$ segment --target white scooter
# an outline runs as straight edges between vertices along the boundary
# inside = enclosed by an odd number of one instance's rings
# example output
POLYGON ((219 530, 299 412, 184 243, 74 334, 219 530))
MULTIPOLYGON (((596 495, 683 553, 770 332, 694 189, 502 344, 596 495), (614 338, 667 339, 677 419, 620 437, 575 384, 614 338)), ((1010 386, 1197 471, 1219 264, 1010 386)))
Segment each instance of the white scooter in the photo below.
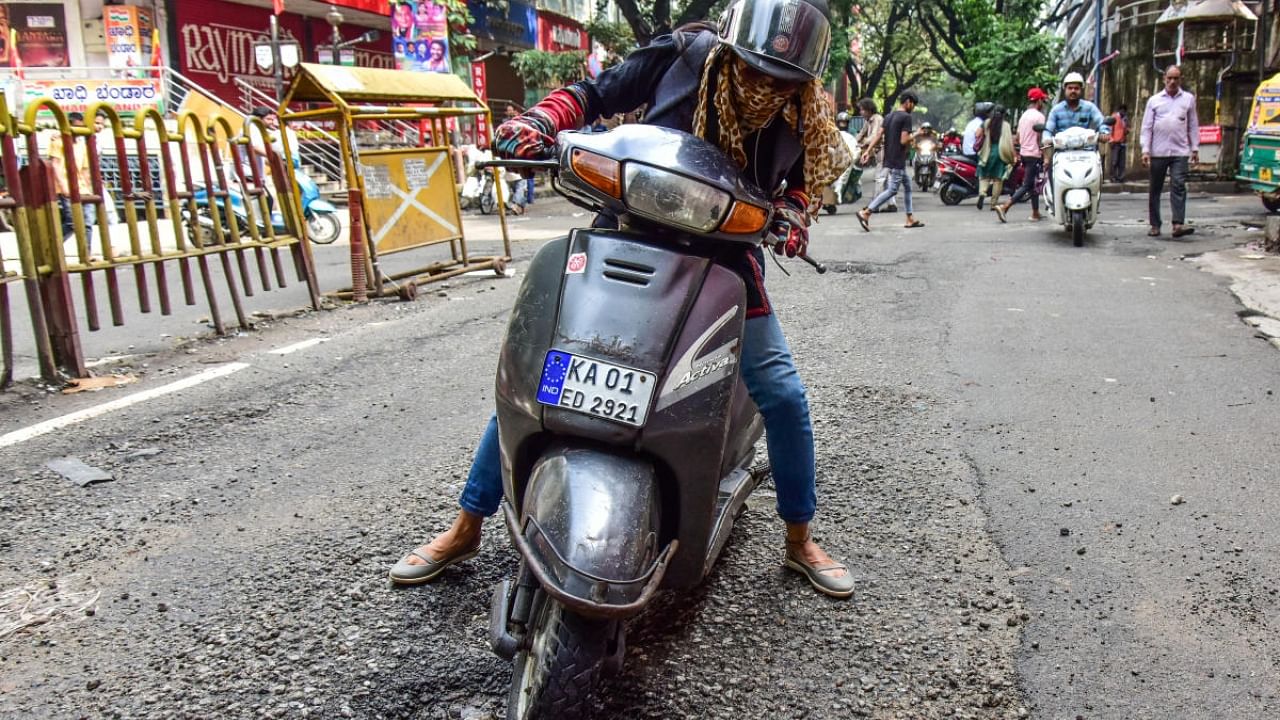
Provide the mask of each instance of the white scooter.
POLYGON ((1046 210, 1054 219, 1071 233, 1074 247, 1083 246, 1085 232, 1094 225, 1098 217, 1102 178, 1102 162, 1098 144, 1109 136, 1109 128, 1105 125, 1100 132, 1078 127, 1070 128, 1055 134, 1052 139, 1054 151, 1052 157, 1050 174, 1051 182, 1044 183, 1041 201, 1046 210))

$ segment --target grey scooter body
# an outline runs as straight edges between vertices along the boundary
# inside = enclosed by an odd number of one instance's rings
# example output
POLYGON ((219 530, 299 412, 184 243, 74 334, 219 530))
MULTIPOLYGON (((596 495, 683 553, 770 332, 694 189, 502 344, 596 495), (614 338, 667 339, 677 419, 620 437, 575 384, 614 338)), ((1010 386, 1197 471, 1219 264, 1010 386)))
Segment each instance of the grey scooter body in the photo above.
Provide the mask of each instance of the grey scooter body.
MULTIPOLYGON (((711 259, 719 252, 744 252, 761 242, 763 232, 732 234, 720 231, 734 204, 754 206, 767 220, 771 205, 761 191, 744 181, 735 164, 709 143, 682 132, 632 124, 604 134, 560 133, 556 189, 578 205, 618 217, 619 230, 579 229, 542 247, 531 262, 511 315, 500 358, 495 390, 504 483, 503 515, 521 558, 521 572, 495 589, 490 620, 490 640, 496 653, 516 660, 509 717, 571 716, 586 690, 571 684, 595 682, 583 663, 621 669, 623 619, 640 613, 659 589, 692 587, 704 580, 726 543, 735 518, 767 469, 753 469, 755 447, 764 427, 738 373, 747 296, 742 278, 711 259), (671 191, 646 208, 633 200, 631 174, 620 171, 616 193, 601 192, 581 175, 571 159, 582 152, 692 179, 721 190, 725 202, 708 209, 709 226, 693 231, 654 208, 669 208, 673 217, 687 198, 671 191), (554 384, 595 363, 612 380, 636 381, 634 397, 648 397, 648 416, 621 420, 592 413, 580 394, 554 384), (562 659, 575 669, 555 679, 562 659)), ((638 402, 604 410, 620 416, 645 404, 638 402)))

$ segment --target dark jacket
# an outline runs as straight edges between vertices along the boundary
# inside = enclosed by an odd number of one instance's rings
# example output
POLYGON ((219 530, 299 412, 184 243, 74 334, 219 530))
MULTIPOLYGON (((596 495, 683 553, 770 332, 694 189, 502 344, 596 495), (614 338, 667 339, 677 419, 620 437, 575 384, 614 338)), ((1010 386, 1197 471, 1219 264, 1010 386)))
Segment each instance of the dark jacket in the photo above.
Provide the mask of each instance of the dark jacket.
MULTIPOLYGON (((679 33, 679 38, 669 35, 655 39, 650 45, 635 51, 623 62, 603 72, 595 79, 575 83, 586 99, 585 118, 632 112, 645 104, 644 123, 691 132, 705 60, 719 39, 713 31, 679 33)), ((769 125, 744 139, 747 163, 744 174, 770 196, 779 191, 784 179, 791 188, 804 188, 802 137, 777 115, 769 125)), ((763 286, 764 254, 759 247, 748 253, 718 258, 721 263, 735 270, 747 285, 749 318, 770 313, 768 299, 763 286)), ((713 127, 716 120, 712 106, 708 124, 713 127)))

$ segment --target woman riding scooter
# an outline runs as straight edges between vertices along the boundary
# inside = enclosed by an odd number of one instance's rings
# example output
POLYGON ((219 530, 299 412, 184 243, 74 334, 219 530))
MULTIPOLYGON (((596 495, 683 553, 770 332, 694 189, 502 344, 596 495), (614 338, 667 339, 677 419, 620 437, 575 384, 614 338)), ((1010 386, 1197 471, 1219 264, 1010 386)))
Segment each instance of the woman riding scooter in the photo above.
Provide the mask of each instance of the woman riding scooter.
MULTIPOLYGON (((709 24, 689 25, 632 53, 626 61, 598 75, 556 91, 521 115, 502 124, 495 133, 495 148, 500 156, 529 159, 547 157, 553 150, 557 132, 584 127, 592 118, 630 112, 647 103, 644 123, 688 131, 717 145, 774 198, 774 233, 786 239, 780 245, 788 256, 805 255, 812 204, 806 189, 817 191, 836 180, 852 160, 832 120, 820 80, 827 60, 830 37, 830 14, 826 0, 738 0, 728 8, 718 31, 709 24), (788 18, 787 27, 750 21, 754 18, 788 18)), ((758 248, 716 259, 743 277, 748 296, 747 318, 740 358, 742 377, 764 420, 780 515, 786 523, 785 563, 828 596, 850 597, 854 583, 845 565, 835 563, 812 539, 809 524, 816 510, 814 442, 806 395, 779 323, 763 287, 764 255, 758 248)), ((475 556, 479 552, 482 519, 497 511, 503 492, 496 420, 491 419, 481 440, 452 527, 404 557, 389 573, 394 582, 411 585, 432 580, 450 565, 475 556)), ((616 225, 615 218, 600 216, 596 226, 616 225)))

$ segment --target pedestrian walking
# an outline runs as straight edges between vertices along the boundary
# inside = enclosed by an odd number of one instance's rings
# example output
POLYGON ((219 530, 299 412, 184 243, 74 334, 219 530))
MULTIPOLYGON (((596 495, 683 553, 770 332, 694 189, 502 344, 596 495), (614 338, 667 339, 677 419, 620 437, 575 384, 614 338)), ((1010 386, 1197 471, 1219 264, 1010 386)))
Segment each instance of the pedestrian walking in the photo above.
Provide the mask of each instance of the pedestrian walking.
POLYGON ((1015 154, 1012 129, 1005 118, 1005 108, 997 105, 984 122, 979 132, 981 143, 978 168, 979 182, 979 194, 978 209, 982 210, 982 201, 984 197, 991 197, 992 209, 995 210, 1003 190, 1003 183, 1015 159, 1015 154))
POLYGON ((1149 236, 1155 237, 1161 234, 1160 198, 1167 175, 1171 179, 1170 200, 1173 218, 1173 237, 1180 237, 1194 233, 1194 229, 1185 226, 1186 192, 1186 179, 1190 164, 1198 162, 1199 126, 1195 96, 1181 87, 1182 74, 1180 66, 1170 65, 1164 73, 1164 89, 1150 98, 1145 108, 1140 137, 1143 165, 1150 169, 1149 204, 1149 236))
POLYGON ((1039 87, 1032 87, 1026 95, 1030 104, 1018 120, 1017 133, 1018 152, 1024 171, 1023 183, 1004 204, 995 204, 995 210, 1001 222, 1007 222, 1007 212, 1013 205, 1029 198, 1032 206, 1031 221, 1040 221, 1042 217, 1039 210, 1039 194, 1036 189, 1043 166, 1043 159, 1041 147, 1041 132, 1035 129, 1036 124, 1043 126, 1046 120, 1043 110, 1045 103, 1049 98, 1048 94, 1039 87))
MULTIPOLYGON (((878 111, 875 101, 870 98, 864 98, 857 103, 860 113, 864 119, 864 125, 855 138, 861 151, 860 164, 864 167, 877 167, 873 197, 878 196, 884 189, 887 173, 883 163, 883 130, 884 118, 878 111)), ((896 204, 890 203, 884 211, 897 212, 896 204)))
POLYGON ((1123 182, 1126 168, 1127 152, 1127 135, 1129 128, 1129 118, 1127 105, 1122 104, 1111 114, 1112 128, 1110 139, 1110 155, 1108 164, 1111 179, 1118 184, 1123 182))
MULTIPOLYGON (((76 182, 80 197, 92 193, 92 174, 85 142, 77 136, 72 136, 70 153, 73 157, 72 167, 68 167, 67 158, 69 152, 63 137, 60 133, 50 139, 48 149, 49 158, 54 170, 55 187, 60 214, 60 223, 64 241, 74 236, 74 221, 71 202, 71 183, 76 182)), ((96 224, 96 214, 91 211, 92 205, 82 204, 81 213, 86 231, 96 224)), ((77 112, 71 112, 67 114, 68 123, 73 127, 83 128, 85 124, 84 114, 77 112)))
POLYGON ((884 164, 888 172, 886 188, 866 207, 856 214, 864 230, 869 231, 870 214, 894 199, 899 189, 903 190, 907 229, 924 227, 924 223, 914 218, 911 185, 905 169, 906 161, 912 142, 912 114, 919 100, 913 92, 903 92, 900 101, 900 110, 891 113, 885 120, 883 133, 884 137, 884 164))

